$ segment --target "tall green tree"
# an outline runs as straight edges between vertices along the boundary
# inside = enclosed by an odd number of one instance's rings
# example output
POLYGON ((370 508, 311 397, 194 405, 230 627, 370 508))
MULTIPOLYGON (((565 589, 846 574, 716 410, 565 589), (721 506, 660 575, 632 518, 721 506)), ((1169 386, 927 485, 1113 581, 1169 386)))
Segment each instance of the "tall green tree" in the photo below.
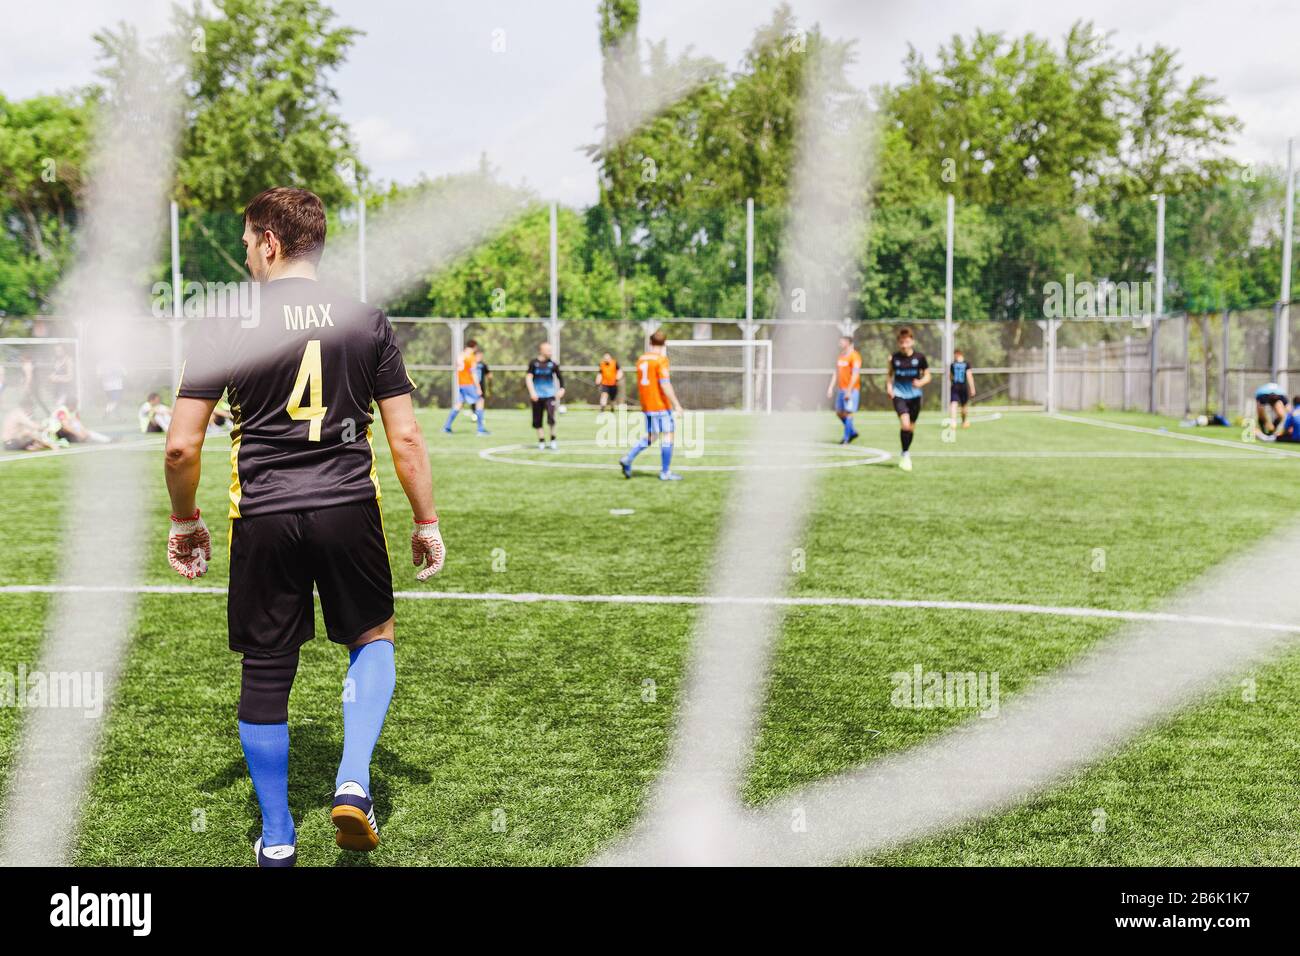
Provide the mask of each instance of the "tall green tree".
POLYGON ((22 315, 47 311, 50 306, 49 295, 68 262, 72 247, 71 238, 85 182, 88 147, 98 90, 91 88, 63 96, 39 96, 15 102, 0 96, 0 312, 22 315))
POLYGON ((187 11, 178 10, 176 29, 191 48, 189 100, 177 173, 177 195, 184 203, 197 209, 239 211, 246 199, 271 185, 288 185, 313 189, 329 207, 353 202, 355 177, 362 170, 350 130, 337 111, 338 98, 331 75, 341 67, 360 30, 335 24, 335 12, 321 0, 213 0, 211 7, 197 2, 187 11))

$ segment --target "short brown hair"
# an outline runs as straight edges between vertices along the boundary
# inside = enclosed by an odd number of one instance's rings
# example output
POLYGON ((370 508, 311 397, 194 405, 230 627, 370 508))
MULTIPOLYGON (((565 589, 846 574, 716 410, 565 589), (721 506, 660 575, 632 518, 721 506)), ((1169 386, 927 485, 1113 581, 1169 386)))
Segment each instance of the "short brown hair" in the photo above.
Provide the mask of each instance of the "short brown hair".
POLYGON ((914 337, 913 330, 909 327, 905 326, 898 329, 896 333, 896 338, 900 339, 904 337, 914 337))
POLYGON ((322 200, 309 190, 287 187, 275 187, 258 194, 247 203, 244 210, 244 221, 256 233, 271 231, 280 241, 285 259, 309 258, 318 262, 323 251, 326 233, 326 218, 322 200))
POLYGON ((656 347, 665 345, 666 341, 666 334, 661 330, 657 330, 651 334, 649 341, 651 345, 656 347))

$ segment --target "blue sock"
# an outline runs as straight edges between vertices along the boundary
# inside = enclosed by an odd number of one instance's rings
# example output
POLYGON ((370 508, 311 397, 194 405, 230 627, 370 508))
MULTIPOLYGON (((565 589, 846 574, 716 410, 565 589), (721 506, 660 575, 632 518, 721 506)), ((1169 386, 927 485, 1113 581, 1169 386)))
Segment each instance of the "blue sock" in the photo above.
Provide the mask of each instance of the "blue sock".
POLYGON ((444 429, 450 429, 459 412, 458 408, 452 408, 444 425, 444 429))
POLYGON ((852 417, 851 415, 846 417, 844 422, 845 428, 845 436, 846 438, 856 434, 856 430, 854 426, 852 417))
POLYGON ((661 453, 662 471, 667 474, 670 470, 670 465, 672 457, 673 445, 661 443, 661 453))
POLYGON ((630 449, 624 460, 630 463, 643 451, 650 446, 650 442, 648 438, 642 438, 630 449))
POLYGON ((240 740, 262 813, 262 837, 264 847, 292 844, 295 839, 295 829, 288 803, 288 786, 289 736, 287 723, 271 724, 255 724, 238 721, 240 740))
POLYGON ((480 432, 485 430, 485 409, 477 411, 478 429, 480 432))
POLYGON ((336 788, 348 780, 359 782, 370 794, 370 761, 381 731, 395 685, 394 644, 386 640, 377 640, 350 652, 350 665, 347 675, 349 681, 344 698, 344 749, 336 779, 336 788))

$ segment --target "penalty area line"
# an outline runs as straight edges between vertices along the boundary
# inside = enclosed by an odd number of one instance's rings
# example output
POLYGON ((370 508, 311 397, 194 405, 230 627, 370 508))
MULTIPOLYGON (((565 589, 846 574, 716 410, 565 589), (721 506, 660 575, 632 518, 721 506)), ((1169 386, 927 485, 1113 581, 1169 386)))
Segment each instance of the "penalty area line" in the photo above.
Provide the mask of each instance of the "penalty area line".
MULTIPOLYGON (((875 609, 912 609, 1096 619, 1131 622, 1180 624, 1261 630, 1300 635, 1300 625, 1250 620, 1244 618, 1164 612, 1133 611, 1077 606, 1061 606, 1008 602, 980 602, 920 599, 825 596, 760 596, 750 597, 672 594, 579 594, 532 592, 486 592, 394 591, 394 599, 416 601, 500 602, 524 604, 543 603, 715 606, 833 607, 875 609)), ((228 590, 223 587, 167 585, 111 586, 107 585, 0 585, 0 594, 132 593, 142 595, 192 595, 225 596, 228 590)))

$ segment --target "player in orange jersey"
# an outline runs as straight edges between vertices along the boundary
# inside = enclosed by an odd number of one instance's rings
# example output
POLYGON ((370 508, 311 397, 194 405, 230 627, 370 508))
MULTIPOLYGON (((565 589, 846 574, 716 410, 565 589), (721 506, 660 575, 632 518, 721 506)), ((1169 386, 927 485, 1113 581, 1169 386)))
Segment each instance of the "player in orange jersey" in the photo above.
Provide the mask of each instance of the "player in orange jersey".
POLYGON ((596 382, 600 390, 599 406, 602 411, 617 399, 619 384, 623 377, 623 371, 610 352, 605 352, 601 360, 596 378, 596 382))
POLYGON ((843 434, 840 444, 848 444, 858 437, 852 418, 858 407, 860 396, 860 372, 862 361, 860 354, 853 348, 852 337, 842 336, 840 340, 840 350, 837 359, 837 367, 828 387, 827 398, 834 398, 836 413, 843 425, 843 434))
POLYGON ((477 368, 480 359, 477 350, 477 342, 471 339, 466 342, 457 364, 456 375, 457 395, 443 429, 449 435, 452 431, 452 424, 463 406, 467 404, 477 412, 477 434, 483 436, 488 434, 484 426, 484 411, 483 392, 478 379, 477 368))
POLYGON ((657 434, 660 440, 662 468, 658 478, 665 481, 679 481, 682 477, 670 470, 675 428, 675 413, 680 413, 682 408, 671 384, 665 334, 660 330, 652 334, 649 340, 650 348, 638 358, 635 369, 641 407, 645 417, 646 435, 639 440, 619 462, 625 478, 632 478, 632 462, 640 452, 649 447, 657 434))

